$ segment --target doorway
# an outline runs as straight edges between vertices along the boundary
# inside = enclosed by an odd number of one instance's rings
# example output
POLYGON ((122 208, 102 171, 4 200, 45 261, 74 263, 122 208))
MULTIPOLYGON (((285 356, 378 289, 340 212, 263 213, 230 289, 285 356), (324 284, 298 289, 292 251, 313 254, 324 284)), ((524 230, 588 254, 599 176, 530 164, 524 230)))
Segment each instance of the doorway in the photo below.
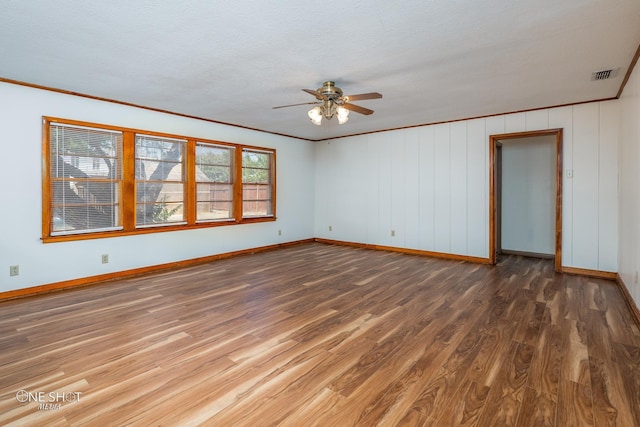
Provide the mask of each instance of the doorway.
POLYGON ((494 135, 490 136, 490 239, 489 246, 490 263, 495 264, 499 253, 519 253, 524 255, 554 258, 556 271, 561 271, 562 219, 562 129, 494 135), (536 161, 547 162, 536 165, 536 161))

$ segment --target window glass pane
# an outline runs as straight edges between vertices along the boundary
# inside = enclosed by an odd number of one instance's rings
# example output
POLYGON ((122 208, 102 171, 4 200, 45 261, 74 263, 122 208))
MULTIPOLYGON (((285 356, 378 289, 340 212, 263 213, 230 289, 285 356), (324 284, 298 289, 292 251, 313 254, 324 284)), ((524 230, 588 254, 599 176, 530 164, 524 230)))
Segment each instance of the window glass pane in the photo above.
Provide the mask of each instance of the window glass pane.
POLYGON ((120 169, 122 148, 122 133, 97 129, 51 123, 49 127, 49 139, 51 198, 51 231, 53 235, 112 230, 121 228, 119 213, 121 173, 120 169))
POLYGON ((184 221, 184 188, 185 180, 184 153, 186 141, 142 135, 136 135, 135 160, 136 190, 136 226, 142 226, 167 224, 184 221))
POLYGON ((233 147, 220 146, 206 143, 197 143, 196 148, 196 153, 197 163, 200 165, 228 165, 232 162, 233 154, 233 147))
POLYGON ((257 217, 273 215, 272 188, 272 153, 245 149, 242 154, 243 198, 243 217, 257 217))
POLYGON ((233 171, 234 151, 233 147, 220 146, 204 143, 196 143, 196 154, 197 208, 197 221, 204 221, 233 219, 233 171))
POLYGON ((197 213, 197 219, 206 221, 214 220, 229 219, 233 218, 232 199, 233 192, 231 185, 225 184, 207 184, 199 183, 197 187, 197 198, 198 202, 197 213))
POLYGON ((138 179, 150 181, 152 180, 167 181, 173 181, 180 182, 184 181, 183 175, 182 164, 181 162, 146 160, 139 160, 137 163, 137 167, 138 179))
POLYGON ((243 183, 259 183, 268 184, 270 179, 270 159, 271 155, 270 153, 258 152, 247 150, 243 150, 243 183))

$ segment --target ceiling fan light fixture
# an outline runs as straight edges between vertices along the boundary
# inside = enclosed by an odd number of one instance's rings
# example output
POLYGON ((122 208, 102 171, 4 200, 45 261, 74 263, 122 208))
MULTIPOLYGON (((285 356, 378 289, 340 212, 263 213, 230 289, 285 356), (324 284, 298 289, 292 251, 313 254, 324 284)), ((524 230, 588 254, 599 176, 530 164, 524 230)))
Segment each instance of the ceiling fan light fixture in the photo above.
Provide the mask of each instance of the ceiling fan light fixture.
POLYGON ((323 114, 321 107, 317 106, 308 111, 308 115, 311 121, 314 125, 321 125, 323 114))
POLYGON ((349 110, 348 110, 342 106, 338 106, 336 110, 336 113, 339 124, 343 124, 347 122, 349 118, 349 110))
POLYGON ((317 101, 285 105, 273 107, 273 109, 303 105, 313 104, 316 106, 308 111, 308 116, 313 124, 319 126, 322 124, 322 118, 329 120, 335 115, 337 117, 339 124, 345 124, 349 118, 350 111, 365 115, 371 115, 375 111, 351 103, 350 101, 359 100, 377 99, 382 98, 381 94, 376 92, 356 94, 357 95, 343 95, 343 91, 335 85, 334 81, 325 81, 322 86, 316 90, 308 89, 301 89, 305 92, 314 96, 317 101))

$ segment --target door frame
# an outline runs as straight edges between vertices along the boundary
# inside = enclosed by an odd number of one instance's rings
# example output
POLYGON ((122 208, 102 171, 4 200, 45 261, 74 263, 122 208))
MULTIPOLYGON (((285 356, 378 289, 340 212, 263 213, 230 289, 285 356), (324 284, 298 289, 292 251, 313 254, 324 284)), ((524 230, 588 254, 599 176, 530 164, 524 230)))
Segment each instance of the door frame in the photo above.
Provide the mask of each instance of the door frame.
POLYGON ((500 232, 497 228, 497 207, 499 204, 496 198, 500 197, 498 179, 499 165, 497 157, 498 153, 497 147, 500 140, 513 139, 542 136, 555 136, 556 146, 556 186, 555 209, 555 269, 558 273, 562 271, 562 191, 563 167, 562 163, 563 143, 563 128, 557 128, 554 129, 501 134, 490 135, 489 140, 489 178, 490 178, 489 189, 489 260, 491 264, 496 264, 497 258, 497 236, 500 232))

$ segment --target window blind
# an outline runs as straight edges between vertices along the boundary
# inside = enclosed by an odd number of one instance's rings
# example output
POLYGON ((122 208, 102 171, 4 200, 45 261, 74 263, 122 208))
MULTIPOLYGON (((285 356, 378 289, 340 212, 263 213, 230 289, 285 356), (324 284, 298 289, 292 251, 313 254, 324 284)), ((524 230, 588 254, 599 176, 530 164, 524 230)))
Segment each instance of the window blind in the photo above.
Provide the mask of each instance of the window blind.
POLYGON ((77 234, 81 232, 117 230, 122 228, 120 217, 121 181, 122 132, 113 131, 50 123, 49 129, 50 135, 49 153, 50 157, 50 193, 51 235, 77 234))

